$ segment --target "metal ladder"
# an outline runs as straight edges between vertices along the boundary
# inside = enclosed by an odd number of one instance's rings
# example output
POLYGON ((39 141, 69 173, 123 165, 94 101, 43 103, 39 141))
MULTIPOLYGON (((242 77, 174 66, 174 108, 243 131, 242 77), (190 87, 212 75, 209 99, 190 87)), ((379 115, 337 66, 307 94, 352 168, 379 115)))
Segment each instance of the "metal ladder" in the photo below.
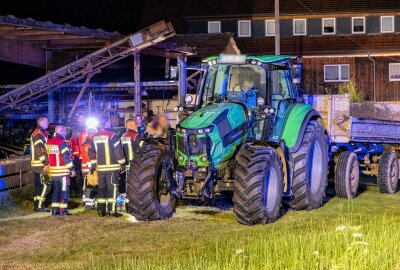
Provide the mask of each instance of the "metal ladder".
POLYGON ((20 105, 43 96, 64 84, 71 83, 100 72, 101 69, 130 55, 162 41, 176 34, 175 33, 171 23, 167 23, 163 20, 136 33, 126 37, 73 62, 47 74, 35 80, 17 88, 0 96, 0 111, 20 105))

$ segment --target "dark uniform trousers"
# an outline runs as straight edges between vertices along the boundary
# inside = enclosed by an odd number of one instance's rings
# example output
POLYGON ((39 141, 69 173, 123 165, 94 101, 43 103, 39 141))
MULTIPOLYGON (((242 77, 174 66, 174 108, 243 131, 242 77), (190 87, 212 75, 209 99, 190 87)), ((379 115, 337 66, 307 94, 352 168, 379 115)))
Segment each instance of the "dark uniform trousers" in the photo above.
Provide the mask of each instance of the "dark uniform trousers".
POLYGON ((57 177, 53 177, 53 181, 52 184, 53 188, 52 201, 52 209, 59 209, 60 214, 64 213, 68 207, 69 192, 70 184, 70 177, 68 176, 59 176, 57 177))
POLYGON ((46 197, 49 193, 52 186, 42 183, 41 177, 41 173, 34 172, 34 206, 37 208, 43 208, 45 203, 46 197))
POLYGON ((98 171, 98 191, 96 200, 98 205, 98 210, 104 212, 107 210, 111 213, 116 213, 116 202, 118 190, 119 182, 119 171, 98 171))

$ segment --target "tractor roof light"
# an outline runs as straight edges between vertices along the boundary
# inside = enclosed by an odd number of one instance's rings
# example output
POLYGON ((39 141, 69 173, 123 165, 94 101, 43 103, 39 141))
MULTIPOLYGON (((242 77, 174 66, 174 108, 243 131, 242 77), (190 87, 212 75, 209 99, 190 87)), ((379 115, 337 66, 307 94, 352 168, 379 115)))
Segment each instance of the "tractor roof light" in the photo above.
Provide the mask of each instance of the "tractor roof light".
POLYGON ((178 107, 180 108, 178 108, 180 112, 181 112, 185 109, 181 106, 178 107))
POLYGON ((179 106, 178 108, 177 106, 173 108, 174 112, 178 112, 179 110, 179 106))
POLYGON ((265 101, 264 98, 261 97, 260 96, 257 100, 258 105, 261 106, 265 105, 265 101))
POLYGON ((208 161, 208 158, 205 156, 204 155, 201 159, 202 162, 204 163, 208 161))

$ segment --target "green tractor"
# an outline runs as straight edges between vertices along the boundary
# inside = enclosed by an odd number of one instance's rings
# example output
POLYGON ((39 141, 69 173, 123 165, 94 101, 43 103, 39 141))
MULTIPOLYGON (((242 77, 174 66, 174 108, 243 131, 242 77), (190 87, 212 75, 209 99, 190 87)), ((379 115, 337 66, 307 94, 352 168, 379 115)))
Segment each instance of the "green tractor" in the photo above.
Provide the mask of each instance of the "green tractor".
MULTIPOLYGON (((281 205, 284 200, 291 208, 299 210, 305 209, 309 210, 321 207, 325 194, 328 169, 328 139, 319 114, 311 106, 304 103, 297 87, 292 78, 293 66, 301 59, 288 56, 265 56, 221 55, 205 59, 209 65, 196 97, 195 107, 188 116, 179 122, 175 130, 170 132, 167 139, 144 139, 135 151, 134 160, 127 178, 128 211, 139 220, 156 220, 170 218, 173 214, 177 200, 184 199, 205 201, 225 192, 233 192, 234 213, 238 222, 246 225, 263 224, 273 222, 279 217, 281 205)), ((186 101, 191 102, 189 96, 186 101)))

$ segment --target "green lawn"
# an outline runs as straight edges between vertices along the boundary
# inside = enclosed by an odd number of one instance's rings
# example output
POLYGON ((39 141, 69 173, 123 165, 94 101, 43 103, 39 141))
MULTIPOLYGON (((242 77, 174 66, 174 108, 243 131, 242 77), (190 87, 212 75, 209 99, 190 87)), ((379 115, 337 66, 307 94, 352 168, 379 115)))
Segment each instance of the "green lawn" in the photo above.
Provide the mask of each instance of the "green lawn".
POLYGON ((75 210, 76 215, 66 218, 54 218, 37 214, 26 215, 26 210, 14 209, 8 219, 3 213, 0 219, 0 268, 5 269, 400 269, 400 194, 392 195, 380 194, 376 187, 370 187, 356 199, 348 200, 332 198, 320 209, 312 211, 289 211, 274 224, 248 227, 237 224, 232 211, 221 211, 215 208, 183 206, 178 208, 175 216, 167 221, 134 223, 128 219, 102 218, 97 217, 95 212, 84 212, 80 209, 75 210))

